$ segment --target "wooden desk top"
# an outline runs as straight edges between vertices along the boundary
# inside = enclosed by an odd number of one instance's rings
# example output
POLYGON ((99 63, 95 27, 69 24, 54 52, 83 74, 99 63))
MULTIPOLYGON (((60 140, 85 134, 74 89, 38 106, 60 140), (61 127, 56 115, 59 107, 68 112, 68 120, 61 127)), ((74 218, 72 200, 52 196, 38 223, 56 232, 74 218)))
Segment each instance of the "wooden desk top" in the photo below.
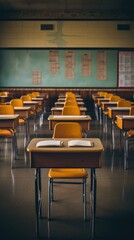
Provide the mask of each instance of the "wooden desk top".
POLYGON ((118 115, 121 114, 119 115, 125 114, 123 115, 128 115, 129 111, 130 111, 131 107, 108 107, 108 116, 111 118, 115 118, 117 114, 118 115))
POLYGON ((31 107, 25 106, 21 107, 14 107, 14 110, 27 111, 31 109, 31 107))
MULTIPOLYGON (((63 146, 59 147, 36 147, 36 144, 40 141, 46 140, 50 140, 50 138, 36 138, 32 139, 27 148, 27 150, 30 154, 30 160, 31 168, 35 168, 40 167, 40 168, 59 167, 74 167, 78 168, 81 167, 98 168, 102 167, 102 161, 100 157, 102 152, 104 149, 100 139, 96 138, 86 138, 86 140, 89 140, 93 142, 93 147, 68 147, 68 141, 73 140, 71 139, 65 139, 67 138, 61 139, 63 138, 57 139, 56 137, 56 140, 60 140, 64 142, 63 146)), ((78 138, 82 140, 84 139, 82 138, 78 138)))
POLYGON ((88 115, 80 115, 76 116, 72 115, 51 115, 48 117, 49 125, 49 130, 53 130, 56 123, 60 122, 60 121, 64 122, 65 121, 71 121, 75 122, 73 121, 80 123, 81 127, 82 127, 82 129, 86 130, 90 130, 90 123, 91 117, 88 115))
POLYGON ((107 101, 109 102, 105 101, 107 102, 101 102, 101 106, 104 111, 106 111, 108 107, 113 106, 117 106, 118 102, 113 102, 107 101))
MULTIPOLYGON (((52 107, 51 110, 61 110, 62 112, 63 107, 52 107)), ((80 107, 80 111, 86 111, 88 109, 85 107, 80 107)))
MULTIPOLYGON (((58 98, 58 101, 62 102, 66 100, 66 98, 64 97, 60 98, 58 98)), ((83 99, 81 98, 77 98, 76 96, 76 101, 79 102, 83 101, 83 99)))
POLYGON ((23 104, 30 105, 30 104, 33 105, 38 105, 38 101, 23 101, 23 104))
POLYGON ((98 106, 99 106, 103 103, 101 102, 107 102, 111 99, 109 98, 98 98, 97 101, 98 106))
POLYGON ((69 120, 84 120, 82 121, 86 120, 84 121, 88 120, 91 120, 91 117, 88 115, 50 115, 48 118, 48 120, 66 120, 64 121, 69 120))
POLYGON ((37 98, 32 98, 32 101, 43 101, 45 99, 42 97, 35 97, 37 98))
POLYGON ((96 102, 97 102, 98 98, 104 98, 104 96, 101 96, 97 94, 92 94, 92 99, 96 102))
MULTIPOLYGON (((52 107, 51 109, 52 115, 61 115, 62 113, 63 107, 52 107)), ((85 114, 87 110, 87 108, 85 107, 79 107, 80 109, 80 113, 81 115, 85 115, 85 114)))
POLYGON ((13 115, 9 114, 3 114, 1 115, 0 116, 0 120, 13 120, 19 117, 19 114, 11 114, 13 115))
MULTIPOLYGON (((65 101, 62 102, 58 101, 60 102, 55 102, 55 106, 58 106, 56 107, 60 106, 64 106, 65 102, 65 101)), ((84 102, 82 101, 78 102, 77 101, 78 106, 84 106, 84 102)))

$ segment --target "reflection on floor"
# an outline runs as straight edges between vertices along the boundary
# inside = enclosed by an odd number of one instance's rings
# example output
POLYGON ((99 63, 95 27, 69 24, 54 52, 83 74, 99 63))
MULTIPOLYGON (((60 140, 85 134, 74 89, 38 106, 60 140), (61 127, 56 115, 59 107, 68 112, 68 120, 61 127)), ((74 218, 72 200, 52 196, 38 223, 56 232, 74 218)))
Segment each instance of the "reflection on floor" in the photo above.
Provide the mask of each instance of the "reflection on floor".
MULTIPOLYGON (((103 167, 97 170, 97 200, 96 223, 96 239, 100 240, 111 239, 123 239, 127 240, 134 239, 134 164, 133 153, 134 155, 134 144, 130 149, 129 153, 128 170, 123 170, 123 153, 119 145, 119 130, 116 128, 116 148, 114 152, 112 151, 111 146, 110 130, 108 127, 108 133, 104 135, 102 130, 102 126, 96 121, 92 119, 91 124, 91 129, 88 133, 88 137, 99 137, 102 141, 105 149, 102 155, 103 163, 103 167)), ((18 140, 18 146, 19 152, 15 164, 15 168, 11 170, 10 167, 10 144, 1 142, 0 147, 0 240, 7 240, 11 239, 18 240, 32 240, 36 239, 35 215, 34 194, 34 169, 30 169, 28 155, 23 147, 23 128, 17 132, 18 140)), ((48 239, 48 234, 51 239, 64 240, 62 239, 74 240, 72 239, 82 240, 91 239, 90 219, 86 222, 83 221, 83 211, 80 187, 79 185, 56 185, 55 190, 55 201, 52 207, 52 213, 53 219, 48 226, 47 215, 47 170, 43 169, 42 172, 43 209, 44 218, 41 221, 41 233, 44 237, 41 239, 48 239)), ((48 130, 47 116, 44 116, 44 123, 42 127, 38 128, 37 135, 33 131, 33 122, 30 123, 30 134, 31 138, 36 137, 51 137, 53 132, 48 130)), ((87 201, 88 209, 90 204, 88 195, 87 201)), ((87 190, 89 187, 90 181, 88 179, 87 186, 87 190)))

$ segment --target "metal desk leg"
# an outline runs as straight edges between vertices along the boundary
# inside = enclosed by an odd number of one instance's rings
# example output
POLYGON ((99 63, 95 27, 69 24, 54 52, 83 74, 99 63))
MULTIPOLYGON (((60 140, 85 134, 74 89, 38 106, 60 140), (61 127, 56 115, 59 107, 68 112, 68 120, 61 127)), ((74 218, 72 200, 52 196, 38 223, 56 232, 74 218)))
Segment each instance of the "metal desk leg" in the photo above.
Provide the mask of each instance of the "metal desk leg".
POLYGON ((95 113, 96 119, 98 122, 99 120, 98 107, 97 103, 96 102, 94 105, 95 109, 95 113))
POLYGON ((41 207, 41 173, 39 168, 35 169, 35 201, 36 217, 36 228, 37 236, 39 236, 39 220, 42 212, 41 207))
POLYGON ((127 163, 128 149, 128 141, 127 134, 128 133, 124 132, 124 169, 127 169, 127 163))
POLYGON ((115 141, 114 130, 115 132, 114 127, 114 120, 112 120, 112 148, 114 151, 115 147, 115 141))
POLYGON ((100 105, 99 110, 100 122, 101 125, 102 123, 102 110, 100 105))
POLYGON ((91 170, 91 178, 90 193, 90 198, 91 208, 90 206, 91 210, 91 229, 92 239, 96 238, 95 237, 95 223, 96 207, 96 182, 97 182, 95 169, 93 167, 91 170))

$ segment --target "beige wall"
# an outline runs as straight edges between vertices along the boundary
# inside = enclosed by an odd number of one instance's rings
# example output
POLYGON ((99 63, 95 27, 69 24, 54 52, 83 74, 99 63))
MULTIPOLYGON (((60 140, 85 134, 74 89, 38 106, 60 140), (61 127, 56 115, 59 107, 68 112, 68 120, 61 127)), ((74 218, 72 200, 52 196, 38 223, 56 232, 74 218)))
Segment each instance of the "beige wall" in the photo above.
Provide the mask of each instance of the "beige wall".
POLYGON ((19 48, 23 47, 34 48, 50 48, 54 47, 81 48, 134 48, 134 21, 74 21, 0 21, 0 47, 3 48, 15 48, 15 47, 19 48), (40 31, 40 25, 48 23, 54 24, 54 31, 40 31), (130 31, 117 31, 117 24, 130 24, 130 31))

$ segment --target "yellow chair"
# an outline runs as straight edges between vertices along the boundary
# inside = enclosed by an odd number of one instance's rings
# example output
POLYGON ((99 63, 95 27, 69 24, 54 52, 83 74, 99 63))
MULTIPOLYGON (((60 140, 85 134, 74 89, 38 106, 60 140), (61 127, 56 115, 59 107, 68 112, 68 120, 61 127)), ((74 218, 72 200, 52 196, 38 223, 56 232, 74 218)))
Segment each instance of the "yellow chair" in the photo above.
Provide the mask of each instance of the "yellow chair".
MULTIPOLYGON (((21 116, 19 118, 19 126, 24 126, 25 128, 25 134, 24 145, 26 145, 26 141, 28 137, 28 123, 26 118, 21 116)), ((12 105, 14 107, 23 107, 23 103, 22 99, 13 99, 10 101, 10 105, 12 105)))
POLYGON ((76 97, 74 96, 69 96, 65 98, 65 101, 76 101, 76 97))
POLYGON ((64 106, 62 110, 62 115, 80 115, 80 108, 77 106, 64 106))
MULTIPOLYGON (((53 200, 53 185, 56 183, 65 183, 71 184, 73 183, 78 184, 82 184, 83 188, 83 193, 82 191, 83 196, 84 214, 84 220, 86 220, 86 180, 88 176, 88 174, 86 170, 82 168, 58 168, 51 168, 48 173, 48 190, 49 188, 48 197, 48 217, 49 221, 51 217, 51 203, 53 200), (73 179, 73 180, 73 182, 67 181, 65 182, 65 178, 67 180, 71 179, 69 180, 73 179), (83 180, 81 181, 76 181, 74 182, 76 179, 83 180)), ((82 138, 83 136, 81 127, 79 123, 69 122, 60 123, 62 122, 58 123, 57 123, 54 128, 53 138, 82 138)))
POLYGON ((40 96, 40 92, 34 91, 36 92, 32 92, 32 95, 33 93, 35 97, 40 96))
POLYGON ((75 97, 75 94, 72 92, 66 92, 65 97, 75 97))
POLYGON ((103 96, 106 98, 110 98, 109 99, 114 95, 111 93, 107 93, 103 96))
MULTIPOLYGON (((16 157, 17 147, 17 142, 16 133, 15 129, 0 129, 0 138, 3 139, 3 138, 6 139, 11 139, 12 143, 11 159, 11 168, 13 168, 13 162, 16 157)), ((14 110, 13 106, 9 105, 0 105, 0 115, 12 115, 14 114, 14 110)))
POLYGON ((110 98, 110 102, 119 102, 120 100, 120 96, 114 95, 113 94, 110 98))
POLYGON ((65 101, 64 107, 65 106, 78 106, 77 101, 65 101))
POLYGON ((117 107, 131 107, 131 102, 128 100, 121 100, 120 102, 119 100, 117 107))
POLYGON ((106 92, 99 92, 99 95, 103 97, 108 93, 106 92))

